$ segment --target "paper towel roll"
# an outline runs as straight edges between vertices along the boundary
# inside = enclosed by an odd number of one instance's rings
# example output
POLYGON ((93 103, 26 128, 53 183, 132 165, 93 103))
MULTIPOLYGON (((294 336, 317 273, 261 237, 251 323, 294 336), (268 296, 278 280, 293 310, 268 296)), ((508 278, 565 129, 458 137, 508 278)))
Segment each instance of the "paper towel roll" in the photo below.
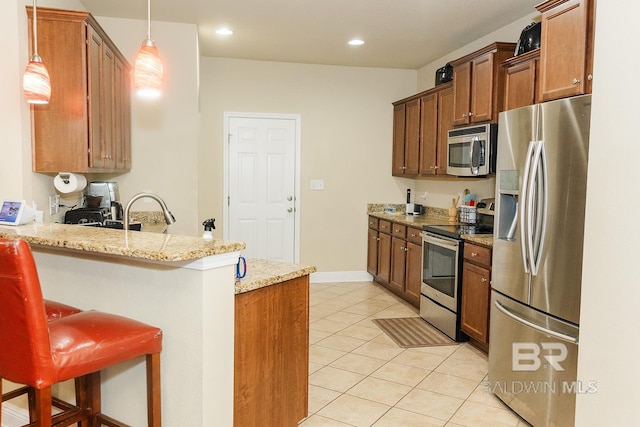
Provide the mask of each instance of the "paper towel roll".
POLYGON ((60 192, 66 194, 81 191, 86 187, 87 183, 86 177, 82 175, 77 174, 60 172, 54 179, 54 187, 60 192))

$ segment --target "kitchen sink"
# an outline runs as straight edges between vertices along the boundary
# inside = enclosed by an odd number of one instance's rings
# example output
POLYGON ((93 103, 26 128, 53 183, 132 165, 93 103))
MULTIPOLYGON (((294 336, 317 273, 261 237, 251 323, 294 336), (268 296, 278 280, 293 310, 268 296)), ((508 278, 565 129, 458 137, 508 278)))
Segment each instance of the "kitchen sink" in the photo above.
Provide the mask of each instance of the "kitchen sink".
MULTIPOLYGON (((104 228, 117 229, 124 229, 123 221, 116 221, 108 220, 103 223, 97 223, 91 224, 91 226, 104 228)), ((133 222, 129 224, 129 230, 134 231, 142 231, 142 223, 138 222, 133 222)))

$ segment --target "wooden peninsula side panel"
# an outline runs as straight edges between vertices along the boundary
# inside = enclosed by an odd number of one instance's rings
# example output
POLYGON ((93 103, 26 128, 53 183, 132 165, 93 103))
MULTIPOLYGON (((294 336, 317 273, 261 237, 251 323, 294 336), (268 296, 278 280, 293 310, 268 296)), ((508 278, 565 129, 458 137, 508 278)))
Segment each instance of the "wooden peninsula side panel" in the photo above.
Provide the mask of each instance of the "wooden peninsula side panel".
POLYGON ((309 276, 305 275, 291 280, 236 295, 235 308, 234 426, 240 427, 259 426, 297 426, 299 421, 307 416, 308 410, 309 276))

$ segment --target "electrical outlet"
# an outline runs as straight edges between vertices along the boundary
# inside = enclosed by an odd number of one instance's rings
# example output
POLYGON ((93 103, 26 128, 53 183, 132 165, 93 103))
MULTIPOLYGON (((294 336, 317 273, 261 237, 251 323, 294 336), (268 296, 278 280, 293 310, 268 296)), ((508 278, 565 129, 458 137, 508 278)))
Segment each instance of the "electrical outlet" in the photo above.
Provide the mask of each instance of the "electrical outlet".
POLYGON ((60 202, 60 196, 56 194, 57 195, 50 195, 49 198, 49 214, 52 215, 56 214, 59 212, 60 202))

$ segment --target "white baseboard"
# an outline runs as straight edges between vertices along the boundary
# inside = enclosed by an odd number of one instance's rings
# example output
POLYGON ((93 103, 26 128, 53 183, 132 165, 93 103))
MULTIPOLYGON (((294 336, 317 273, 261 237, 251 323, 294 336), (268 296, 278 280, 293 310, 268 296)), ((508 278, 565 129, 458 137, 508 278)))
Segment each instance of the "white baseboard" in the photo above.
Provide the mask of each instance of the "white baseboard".
POLYGON ((1 427, 19 427, 29 423, 29 415, 28 410, 18 407, 12 404, 7 402, 3 402, 2 407, 2 422, 1 427))
POLYGON ((373 276, 365 271, 336 271, 334 272, 315 272, 310 275, 310 282, 313 283, 340 282, 360 282, 369 281, 373 280, 373 276))

